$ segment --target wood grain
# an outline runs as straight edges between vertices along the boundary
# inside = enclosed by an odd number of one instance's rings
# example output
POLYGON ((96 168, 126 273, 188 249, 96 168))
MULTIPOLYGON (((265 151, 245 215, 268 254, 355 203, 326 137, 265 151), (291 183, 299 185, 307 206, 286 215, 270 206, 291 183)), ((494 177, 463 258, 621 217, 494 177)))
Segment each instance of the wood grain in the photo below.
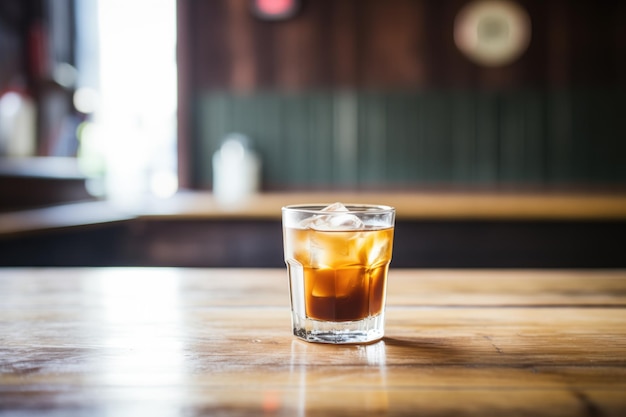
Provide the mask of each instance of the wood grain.
POLYGON ((626 413, 626 271, 570 270, 391 270, 389 282, 386 337, 382 342, 360 346, 333 346, 308 344, 291 337, 286 272, 281 269, 89 268, 58 269, 0 268, 0 414, 39 415, 47 411, 59 415, 123 414, 220 415, 427 415, 479 415, 618 416, 626 413))
POLYGON ((294 18, 281 22, 269 22, 255 19, 245 0, 218 0, 204 1, 182 0, 177 18, 180 37, 189 41, 178 46, 185 60, 180 74, 187 86, 216 91, 230 90, 239 91, 249 88, 286 90, 297 89, 354 87, 363 89, 390 88, 403 89, 440 87, 498 89, 599 84, 624 85, 624 61, 622 57, 625 42, 621 25, 626 14, 626 8, 619 2, 581 2, 520 0, 520 4, 529 14, 532 21, 533 39, 528 49, 517 61, 503 67, 484 67, 475 64, 462 55, 454 43, 453 34, 455 18, 466 2, 459 0, 433 2, 425 0, 344 0, 340 1, 322 0, 307 2, 294 18), (243 86, 237 75, 241 70, 250 74, 243 86))

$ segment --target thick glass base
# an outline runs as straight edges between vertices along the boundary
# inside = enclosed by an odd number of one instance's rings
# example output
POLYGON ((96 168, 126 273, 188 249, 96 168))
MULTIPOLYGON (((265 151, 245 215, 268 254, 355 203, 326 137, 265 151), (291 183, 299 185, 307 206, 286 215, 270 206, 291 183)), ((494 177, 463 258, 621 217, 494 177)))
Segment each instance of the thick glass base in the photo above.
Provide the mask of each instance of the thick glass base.
POLYGON ((333 322, 310 319, 300 316, 294 312, 292 312, 293 331, 294 335, 308 342, 326 343, 333 344, 357 344, 374 342, 383 338, 384 334, 384 313, 361 320, 355 321, 333 322))

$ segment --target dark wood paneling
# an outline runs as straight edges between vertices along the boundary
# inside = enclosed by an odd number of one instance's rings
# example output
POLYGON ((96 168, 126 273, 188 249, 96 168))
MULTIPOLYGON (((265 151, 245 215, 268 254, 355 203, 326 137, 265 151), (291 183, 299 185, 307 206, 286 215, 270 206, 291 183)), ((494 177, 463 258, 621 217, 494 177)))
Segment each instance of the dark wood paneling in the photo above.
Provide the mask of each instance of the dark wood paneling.
MULTIPOLYGON (((194 267, 284 267, 281 221, 245 219, 233 220, 198 220, 134 220, 104 225, 34 233, 20 237, 0 238, 0 266, 171 266, 194 267)), ((517 221, 495 220, 491 221, 437 220, 398 220, 396 227, 392 268, 418 267, 423 268, 625 268, 626 264, 623 249, 626 244, 626 224, 622 221, 577 221, 531 220, 517 221)))
POLYGON ((0 174, 0 212, 5 211, 12 211, 72 202, 93 200, 95 198, 87 192, 85 179, 73 178, 52 178, 17 176, 9 176, 0 174))
POLYGON ((75 160, 71 158, 0 158, 0 212, 48 206, 63 203, 91 200, 96 199, 87 191, 87 179, 81 172, 75 160))
POLYGON ((529 13, 533 28, 531 44, 526 53, 513 64, 498 68, 483 68, 472 63, 459 52, 453 42, 453 26, 456 15, 469 0, 432 1, 428 0, 304 0, 300 13, 290 20, 282 22, 261 21, 252 15, 247 0, 179 0, 179 35, 186 43, 179 46, 188 52, 181 56, 188 61, 182 68, 184 81, 202 90, 246 91, 269 88, 282 90, 343 87, 364 88, 428 88, 440 86, 464 88, 513 88, 523 86, 552 86, 600 84, 624 84, 626 80, 625 61, 626 39, 623 23, 626 19, 626 6, 621 2, 603 0, 565 1, 518 0, 529 13))
POLYGON ((137 260, 130 258, 127 251, 128 237, 128 224, 123 222, 90 226, 75 227, 55 230, 47 230, 35 231, 17 236, 0 236, 0 266, 46 266, 50 267, 63 266, 103 266, 126 265, 132 266, 138 264, 137 260))

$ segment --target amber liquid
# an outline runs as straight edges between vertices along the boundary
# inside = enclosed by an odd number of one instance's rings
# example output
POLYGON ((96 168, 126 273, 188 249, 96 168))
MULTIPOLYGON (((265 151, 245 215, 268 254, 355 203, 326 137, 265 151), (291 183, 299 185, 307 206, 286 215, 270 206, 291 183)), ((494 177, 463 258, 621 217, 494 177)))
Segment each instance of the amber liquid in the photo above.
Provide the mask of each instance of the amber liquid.
POLYGON ((384 307, 387 273, 392 251, 393 228, 353 231, 318 231, 310 229, 285 229, 286 251, 292 259, 303 267, 305 306, 305 312, 308 318, 327 321, 348 321, 359 320, 380 314, 384 307))

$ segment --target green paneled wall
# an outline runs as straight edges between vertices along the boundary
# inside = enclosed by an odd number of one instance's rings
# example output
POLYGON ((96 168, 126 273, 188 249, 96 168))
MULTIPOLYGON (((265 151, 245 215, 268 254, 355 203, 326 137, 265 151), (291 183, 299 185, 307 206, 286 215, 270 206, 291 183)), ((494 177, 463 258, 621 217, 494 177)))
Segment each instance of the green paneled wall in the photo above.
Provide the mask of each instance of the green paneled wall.
POLYGON ((208 93, 200 99, 195 108, 197 147, 194 154, 195 180, 202 188, 211 186, 211 155, 219 146, 225 135, 231 132, 244 133, 250 137, 263 162, 263 183, 270 188, 414 186, 436 184, 470 185, 521 184, 613 184, 626 182, 626 95, 623 90, 590 90, 547 92, 543 91, 481 92, 430 91, 405 93, 389 92, 310 92, 293 94, 261 93, 238 95, 223 93, 208 93))

